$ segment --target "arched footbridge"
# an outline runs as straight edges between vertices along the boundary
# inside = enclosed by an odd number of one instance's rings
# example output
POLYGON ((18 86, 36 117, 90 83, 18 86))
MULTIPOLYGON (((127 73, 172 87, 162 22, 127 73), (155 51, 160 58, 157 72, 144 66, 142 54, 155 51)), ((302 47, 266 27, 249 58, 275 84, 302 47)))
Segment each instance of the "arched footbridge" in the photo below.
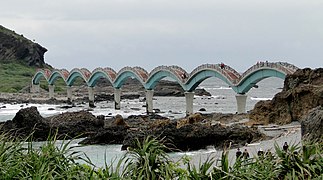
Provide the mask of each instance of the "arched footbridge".
POLYGON ((117 72, 111 68, 95 68, 92 72, 84 68, 76 68, 70 71, 63 69, 56 69, 52 70, 46 69, 40 69, 37 71, 32 79, 32 92, 39 92, 39 84, 41 79, 45 78, 49 85, 49 97, 54 98, 54 83, 58 78, 62 78, 66 84, 67 88, 67 97, 70 101, 72 98, 72 92, 71 88, 77 78, 82 78, 86 83, 88 87, 90 103, 94 104, 94 94, 93 89, 100 78, 105 78, 111 83, 115 90, 114 92, 115 108, 120 110, 120 104, 121 88, 124 82, 129 78, 135 78, 142 84, 146 91, 146 103, 147 113, 153 112, 153 91, 158 82, 162 79, 168 77, 178 82, 185 92, 186 102, 186 113, 189 114, 193 113, 193 108, 194 90, 205 80, 211 77, 215 77, 220 79, 230 86, 236 93, 237 107, 237 113, 244 113, 246 110, 246 104, 247 92, 260 81, 266 78, 275 77, 285 79, 286 75, 294 73, 298 68, 290 63, 282 62, 264 62, 259 62, 241 74, 228 65, 220 64, 204 64, 199 66, 189 73, 179 66, 159 66, 148 72, 144 69, 140 67, 125 67, 117 72))

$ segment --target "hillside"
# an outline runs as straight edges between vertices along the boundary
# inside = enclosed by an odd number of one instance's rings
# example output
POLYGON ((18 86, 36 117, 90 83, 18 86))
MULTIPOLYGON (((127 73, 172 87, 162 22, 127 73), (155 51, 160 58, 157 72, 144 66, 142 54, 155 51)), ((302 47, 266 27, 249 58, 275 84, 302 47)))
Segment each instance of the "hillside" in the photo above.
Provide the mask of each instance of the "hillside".
POLYGON ((48 50, 38 44, 33 42, 22 35, 20 35, 0 25, 0 62, 10 62, 14 61, 30 66, 40 67, 44 67, 47 65, 44 61, 44 53, 48 50))
POLYGON ((35 43, 21 35, 18 34, 13 31, 6 28, 0 25, 0 92, 9 92, 11 93, 18 92, 25 88, 29 86, 32 78, 37 68, 41 68, 45 67, 47 68, 51 68, 50 65, 46 64, 44 60, 44 53, 48 50, 36 43, 35 43))

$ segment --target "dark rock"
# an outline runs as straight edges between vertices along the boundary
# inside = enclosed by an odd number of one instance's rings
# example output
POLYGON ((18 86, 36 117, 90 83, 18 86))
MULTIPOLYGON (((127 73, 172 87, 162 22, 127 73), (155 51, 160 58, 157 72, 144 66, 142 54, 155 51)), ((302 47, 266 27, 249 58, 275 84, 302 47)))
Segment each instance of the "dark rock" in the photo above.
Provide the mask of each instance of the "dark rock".
POLYGON ((162 111, 159 109, 153 109, 155 113, 160 113, 162 111))
POLYGON ((270 101, 260 101, 256 104, 254 109, 250 112, 249 119, 256 122, 269 123, 284 124, 289 123, 293 121, 299 121, 307 115, 310 110, 318 106, 323 105, 323 90, 321 86, 323 82, 323 68, 319 68, 314 70, 307 68, 297 70, 294 74, 286 76, 284 83, 283 91, 275 95, 275 97, 270 101))
POLYGON ((99 115, 98 114, 97 119, 101 120, 105 120, 105 116, 103 115, 99 115))
POLYGON ((199 111, 206 111, 206 109, 204 108, 200 108, 199 111))
POLYGON ((55 108, 48 108, 48 110, 51 110, 49 111, 54 110, 55 110, 55 108))
POLYGON ((311 141, 316 141, 323 142, 323 107, 321 106, 318 107, 313 109, 312 109, 307 116, 301 122, 302 138, 311 141))
POLYGON ((195 95, 200 96, 211 96, 211 93, 208 92, 204 89, 195 89, 194 92, 195 95))
POLYGON ((148 130, 143 133, 143 131, 133 131, 126 136, 123 145, 122 149, 126 149, 127 147, 132 146, 133 140, 137 138, 142 140, 145 136, 150 135, 161 138, 165 137, 166 145, 173 149, 171 151, 180 151, 196 150, 205 148, 210 145, 212 145, 218 148, 223 147, 224 144, 230 142, 234 145, 239 145, 251 142, 257 140, 263 136, 258 131, 253 129, 241 126, 236 126, 224 127, 220 125, 211 126, 207 126, 200 124, 190 124, 177 128, 177 122, 173 122, 152 130, 148 130))
POLYGON ((80 111, 78 112, 68 112, 53 116, 46 118, 47 123, 50 125, 51 129, 57 129, 60 137, 66 136, 74 138, 78 136, 79 137, 83 137, 88 136, 88 135, 97 133, 99 129, 103 128, 104 124, 104 120, 96 118, 94 115, 89 112, 85 111, 80 111))
POLYGON ((123 140, 124 140, 127 133, 127 128, 123 126, 112 126, 114 127, 110 127, 103 129, 101 129, 98 133, 87 138, 80 142, 80 144, 88 144, 86 145, 93 144, 122 144, 123 140))
POLYGON ((69 109, 74 107, 71 105, 63 105, 65 106, 61 106, 58 108, 65 109, 69 109))
POLYGON ((21 109, 18 111, 12 121, 12 122, 18 131, 23 137, 27 137, 28 136, 33 132, 33 136, 34 140, 46 140, 48 136, 50 131, 50 127, 44 122, 44 118, 40 115, 37 109, 37 107, 32 107, 21 109))

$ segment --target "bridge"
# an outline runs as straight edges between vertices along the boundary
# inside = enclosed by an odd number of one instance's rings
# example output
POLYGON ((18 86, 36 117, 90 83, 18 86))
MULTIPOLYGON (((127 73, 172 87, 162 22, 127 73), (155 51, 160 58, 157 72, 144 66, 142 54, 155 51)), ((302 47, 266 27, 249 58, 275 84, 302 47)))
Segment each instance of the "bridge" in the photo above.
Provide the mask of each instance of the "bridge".
POLYGON ((179 66, 159 66, 148 72, 144 69, 140 67, 124 67, 118 72, 117 72, 111 68, 96 68, 91 72, 87 69, 83 68, 79 69, 79 68, 72 69, 70 72, 65 69, 56 69, 52 70, 39 68, 32 79, 32 92, 37 93, 40 89, 39 83, 42 78, 45 78, 49 85, 49 98, 54 98, 54 83, 58 78, 62 78, 66 84, 67 88, 67 99, 72 101, 72 86, 77 78, 82 78, 88 86, 89 100, 90 105, 94 105, 94 93, 93 89, 100 78, 105 78, 111 83, 114 88, 114 93, 115 109, 120 109, 121 88, 126 79, 131 78, 137 79, 143 86, 146 92, 146 109, 147 113, 153 113, 153 90, 160 80, 167 77, 173 79, 182 87, 185 92, 186 106, 186 114, 193 114, 193 108, 194 90, 205 80, 211 77, 215 77, 220 79, 223 81, 236 92, 237 108, 238 113, 246 113, 246 104, 247 92, 260 81, 266 78, 275 77, 285 79, 286 75, 294 73, 298 68, 290 63, 284 62, 269 62, 258 62, 243 73, 241 74, 228 65, 220 64, 204 64, 199 66, 189 73, 179 66))

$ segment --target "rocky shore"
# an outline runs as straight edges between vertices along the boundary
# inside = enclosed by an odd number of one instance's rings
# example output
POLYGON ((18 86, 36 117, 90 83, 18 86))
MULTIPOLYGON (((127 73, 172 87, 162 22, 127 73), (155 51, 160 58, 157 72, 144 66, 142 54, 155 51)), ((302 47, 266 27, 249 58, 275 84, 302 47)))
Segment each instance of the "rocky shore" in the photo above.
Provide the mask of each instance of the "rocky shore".
MULTIPOLYGON (((80 137, 86 137, 80 144, 123 144, 122 150, 132 145, 132 140, 136 138, 140 139, 149 135, 159 137, 165 141, 173 151, 179 151, 196 150, 204 148, 211 145, 220 148, 226 143, 230 142, 234 145, 238 146, 253 142, 264 138, 263 134, 259 133, 257 129, 236 124, 228 126, 222 123, 232 121, 232 118, 222 114, 215 114, 203 115, 198 113, 182 119, 173 120, 157 115, 142 115, 130 116, 126 119, 119 115, 107 119, 103 116, 94 117, 91 113, 86 111, 74 112, 69 112, 45 118, 40 115, 35 106, 29 108, 21 109, 12 120, 2 123, 0 131, 8 133, 15 137, 26 138, 32 133, 33 140, 46 140, 49 134, 57 133, 57 138, 62 139, 80 137)), ((239 115, 235 121, 243 120, 246 115, 239 115)))
MULTIPOLYGON (((1 131, 10 134, 14 137, 26 138, 33 132, 33 140, 46 140, 49 134, 57 133, 58 138, 66 138, 85 137, 81 144, 122 144, 122 150, 132 145, 132 140, 136 138, 142 139, 146 136, 154 136, 164 140, 167 145, 175 151, 181 150, 182 151, 202 149, 210 145, 219 148, 225 144, 230 142, 233 146, 239 146, 268 138, 258 131, 257 126, 270 123, 279 124, 284 124, 294 121, 299 121, 302 125, 302 133, 308 140, 322 140, 322 134, 323 124, 322 119, 323 90, 322 86, 323 78, 323 69, 318 69, 314 70, 308 69, 302 69, 286 78, 282 92, 277 94, 271 101, 260 101, 249 114, 221 114, 217 113, 209 114, 202 114, 198 113, 181 119, 171 119, 160 116, 158 114, 146 115, 135 115, 124 118, 119 115, 113 117, 99 116, 96 117, 88 111, 69 112, 45 118, 41 116, 35 107, 21 109, 12 120, 1 123, 1 131)), ((105 100, 111 97, 99 97, 105 100)), ((50 100, 59 103, 59 100, 50 100)))

